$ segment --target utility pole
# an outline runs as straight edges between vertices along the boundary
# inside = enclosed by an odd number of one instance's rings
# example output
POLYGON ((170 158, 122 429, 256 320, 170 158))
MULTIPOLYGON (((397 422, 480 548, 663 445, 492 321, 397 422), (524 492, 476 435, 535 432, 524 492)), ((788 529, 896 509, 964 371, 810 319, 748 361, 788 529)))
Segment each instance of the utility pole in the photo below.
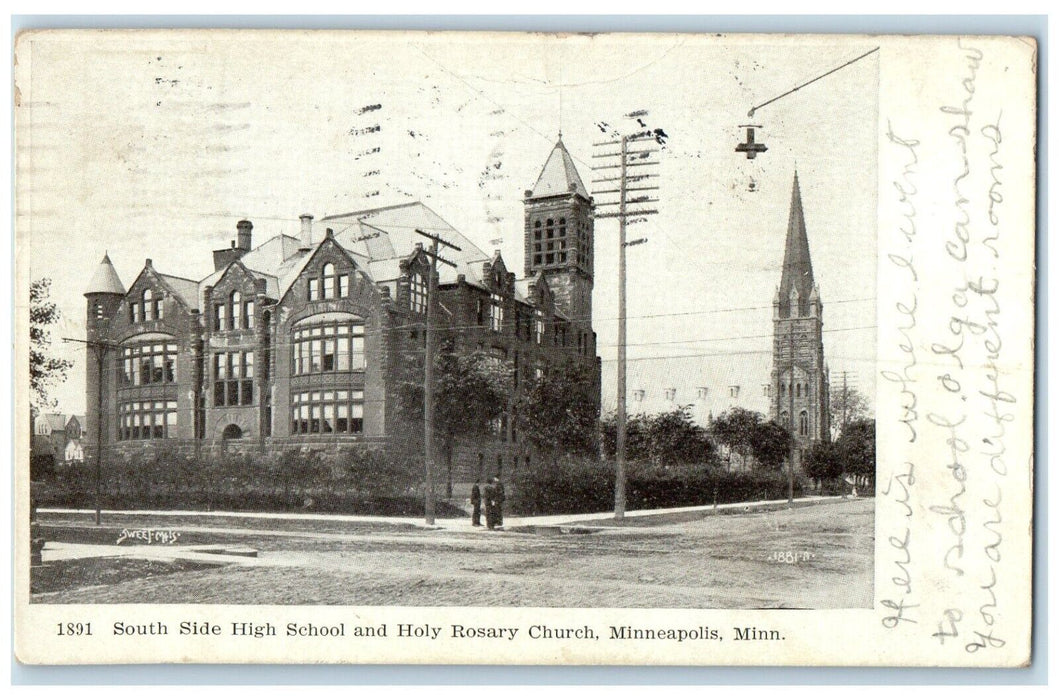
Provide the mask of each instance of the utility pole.
POLYGON ((617 183, 617 189, 598 190, 595 194, 618 194, 617 201, 596 203, 601 208, 613 207, 612 211, 596 214, 596 218, 617 218, 619 223, 618 357, 617 380, 617 417, 615 503, 615 520, 624 519, 626 500, 626 428, 627 420, 626 397, 626 247, 646 243, 646 238, 626 241, 628 219, 635 217, 642 219, 659 212, 653 209, 629 209, 629 205, 655 204, 658 200, 651 195, 638 195, 628 196, 630 192, 658 191, 658 186, 629 186, 658 175, 640 170, 630 174, 630 168, 646 168, 659 165, 653 156, 659 149, 639 148, 631 151, 629 145, 658 140, 652 131, 644 131, 631 135, 622 135, 619 141, 600 142, 593 145, 609 149, 619 145, 619 151, 594 155, 593 158, 610 159, 617 158, 617 162, 593 167, 593 170, 618 169, 619 177, 606 177, 594 180, 595 183, 617 183))
POLYGON ((436 307, 437 281, 437 265, 438 261, 456 268, 455 263, 439 255, 439 244, 460 251, 459 247, 444 240, 438 235, 415 229, 416 233, 431 240, 430 248, 425 252, 432 262, 428 281, 426 318, 425 325, 424 376, 424 453, 426 486, 425 493, 425 523, 429 526, 435 525, 434 456, 433 434, 434 396, 433 364, 434 346, 433 318, 436 307))
POLYGON ((840 425, 840 432, 844 432, 847 423, 848 411, 848 402, 847 379, 847 371, 843 371, 842 374, 843 381, 842 398, 842 421, 840 425))
POLYGON ((63 337, 62 341, 80 343, 96 353, 97 365, 97 410, 95 472, 95 486, 96 496, 95 521, 96 525, 101 525, 102 479, 101 459, 103 448, 102 435, 104 382, 104 369, 107 350, 121 347, 111 343, 63 337))

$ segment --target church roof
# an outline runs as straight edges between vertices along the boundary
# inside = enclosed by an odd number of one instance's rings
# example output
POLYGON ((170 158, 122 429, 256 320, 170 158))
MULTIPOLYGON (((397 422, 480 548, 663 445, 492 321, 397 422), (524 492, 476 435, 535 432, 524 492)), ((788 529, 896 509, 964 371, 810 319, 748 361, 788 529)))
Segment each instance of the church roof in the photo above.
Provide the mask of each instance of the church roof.
POLYGON ((86 290, 85 294, 106 293, 119 294, 124 295, 126 291, 119 278, 112 264, 108 254, 105 254, 95 271, 86 290))
MULTIPOLYGON (((629 360, 627 372, 627 411, 630 416, 639 414, 652 415, 686 407, 695 423, 706 427, 711 416, 715 417, 734 406, 738 406, 761 413, 768 418, 771 400, 763 388, 771 382, 772 357, 768 351, 697 357, 665 357, 629 360)), ((602 382, 602 409, 605 416, 616 409, 616 364, 604 362, 602 382)))
POLYGON ((566 195, 573 191, 587 200, 590 196, 577 171, 572 158, 560 138, 548 158, 529 196, 531 198, 566 195))
POLYGON ((795 172, 792 191, 789 219, 779 293, 782 300, 788 298, 792 288, 796 288, 800 299, 804 301, 809 298, 814 286, 814 281, 797 171, 795 172))

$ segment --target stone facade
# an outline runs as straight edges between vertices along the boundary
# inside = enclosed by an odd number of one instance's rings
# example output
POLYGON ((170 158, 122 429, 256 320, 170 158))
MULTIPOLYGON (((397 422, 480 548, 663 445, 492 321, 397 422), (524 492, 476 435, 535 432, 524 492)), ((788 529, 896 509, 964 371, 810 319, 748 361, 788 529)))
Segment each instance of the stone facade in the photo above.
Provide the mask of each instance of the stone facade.
MULTIPOLYGON (((437 270, 438 308, 432 325, 461 352, 485 351, 512 362, 517 392, 548 365, 573 358, 592 370, 594 396, 599 397, 599 362, 591 319, 591 200, 574 184, 564 185, 566 196, 527 197, 527 221, 544 214, 568 220, 582 234, 569 265, 526 265, 527 278, 517 279, 498 253, 490 257, 420 202, 327 217, 319 222, 326 232, 314 243, 313 216, 303 214, 301 238, 279 235, 253 248, 251 221, 240 221, 231 247, 213 251, 215 272, 198 282, 158 272, 150 259, 126 291, 106 256, 86 292, 88 334, 86 395, 88 452, 94 452, 98 426, 103 448, 120 454, 172 448, 191 454, 223 450, 268 452, 298 447, 326 448, 358 442, 389 443, 406 439, 410 430, 397 411, 400 383, 422 378, 426 288, 432 268, 416 230, 436 234, 460 247, 454 267, 437 270)), ((493 439, 457 446, 457 482, 527 463, 531 455, 514 428, 514 395, 493 439)))
POLYGON ((814 281, 798 178, 795 173, 781 282, 774 299, 773 367, 770 417, 790 429, 796 440, 795 466, 797 470, 806 451, 813 443, 830 441, 829 408, 829 372, 824 359, 822 305, 818 288, 814 281))

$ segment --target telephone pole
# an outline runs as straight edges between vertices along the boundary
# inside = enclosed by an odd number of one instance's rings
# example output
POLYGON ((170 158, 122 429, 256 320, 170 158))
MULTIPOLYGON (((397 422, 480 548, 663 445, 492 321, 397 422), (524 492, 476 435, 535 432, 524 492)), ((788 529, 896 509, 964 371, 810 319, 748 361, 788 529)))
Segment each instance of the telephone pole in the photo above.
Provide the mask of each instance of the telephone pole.
POLYGON ((592 157, 612 161, 596 167, 592 170, 618 170, 617 177, 604 177, 594 180, 594 183, 616 183, 616 188, 597 190, 595 194, 617 194, 616 201, 595 203, 598 208, 607 208, 611 210, 596 214, 596 218, 617 218, 619 223, 619 256, 617 406, 615 503, 615 520, 624 519, 626 500, 626 426, 627 420, 626 397, 626 247, 646 243, 646 238, 626 241, 627 226, 630 218, 644 219, 659 212, 654 209, 642 209, 639 205, 657 203, 657 198, 650 194, 629 194, 656 191, 658 187, 640 183, 657 175, 646 170, 659 165, 655 156, 659 149, 642 148, 636 145, 659 140, 655 133, 648 130, 630 135, 622 135, 619 140, 592 144, 610 151, 617 145, 618 151, 592 155, 592 157))
POLYGON ((102 479, 101 457, 103 449, 102 438, 102 425, 104 414, 103 408, 104 384, 104 369, 107 350, 119 348, 119 345, 106 342, 63 337, 62 341, 80 343, 96 353, 97 365, 97 399, 95 473, 95 499, 96 503, 95 514, 95 525, 101 525, 102 479))
POLYGON ((437 265, 438 261, 456 268, 455 263, 439 255, 439 245, 459 251, 459 247, 444 240, 438 235, 415 229, 416 233, 431 240, 430 249, 424 251, 431 261, 431 266, 428 282, 425 330, 424 371, 424 454, 426 487, 425 492, 425 523, 429 526, 435 525, 434 454, 433 435, 434 393, 433 368, 434 342, 433 319, 436 307, 437 281, 437 265))

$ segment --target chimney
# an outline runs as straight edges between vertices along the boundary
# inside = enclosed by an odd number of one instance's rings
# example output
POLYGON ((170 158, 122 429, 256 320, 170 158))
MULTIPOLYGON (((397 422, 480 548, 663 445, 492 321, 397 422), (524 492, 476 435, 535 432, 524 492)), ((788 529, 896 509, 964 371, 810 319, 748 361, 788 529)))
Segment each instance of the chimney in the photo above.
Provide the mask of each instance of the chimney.
POLYGON ((300 216, 301 224, 301 235, 300 233, 301 242, 300 249, 305 250, 311 249, 312 245, 312 226, 313 216, 310 214, 304 214, 300 216))
POLYGON ((251 248, 252 234, 253 223, 248 220, 243 219, 237 223, 237 244, 235 247, 243 251, 249 251, 251 248))

